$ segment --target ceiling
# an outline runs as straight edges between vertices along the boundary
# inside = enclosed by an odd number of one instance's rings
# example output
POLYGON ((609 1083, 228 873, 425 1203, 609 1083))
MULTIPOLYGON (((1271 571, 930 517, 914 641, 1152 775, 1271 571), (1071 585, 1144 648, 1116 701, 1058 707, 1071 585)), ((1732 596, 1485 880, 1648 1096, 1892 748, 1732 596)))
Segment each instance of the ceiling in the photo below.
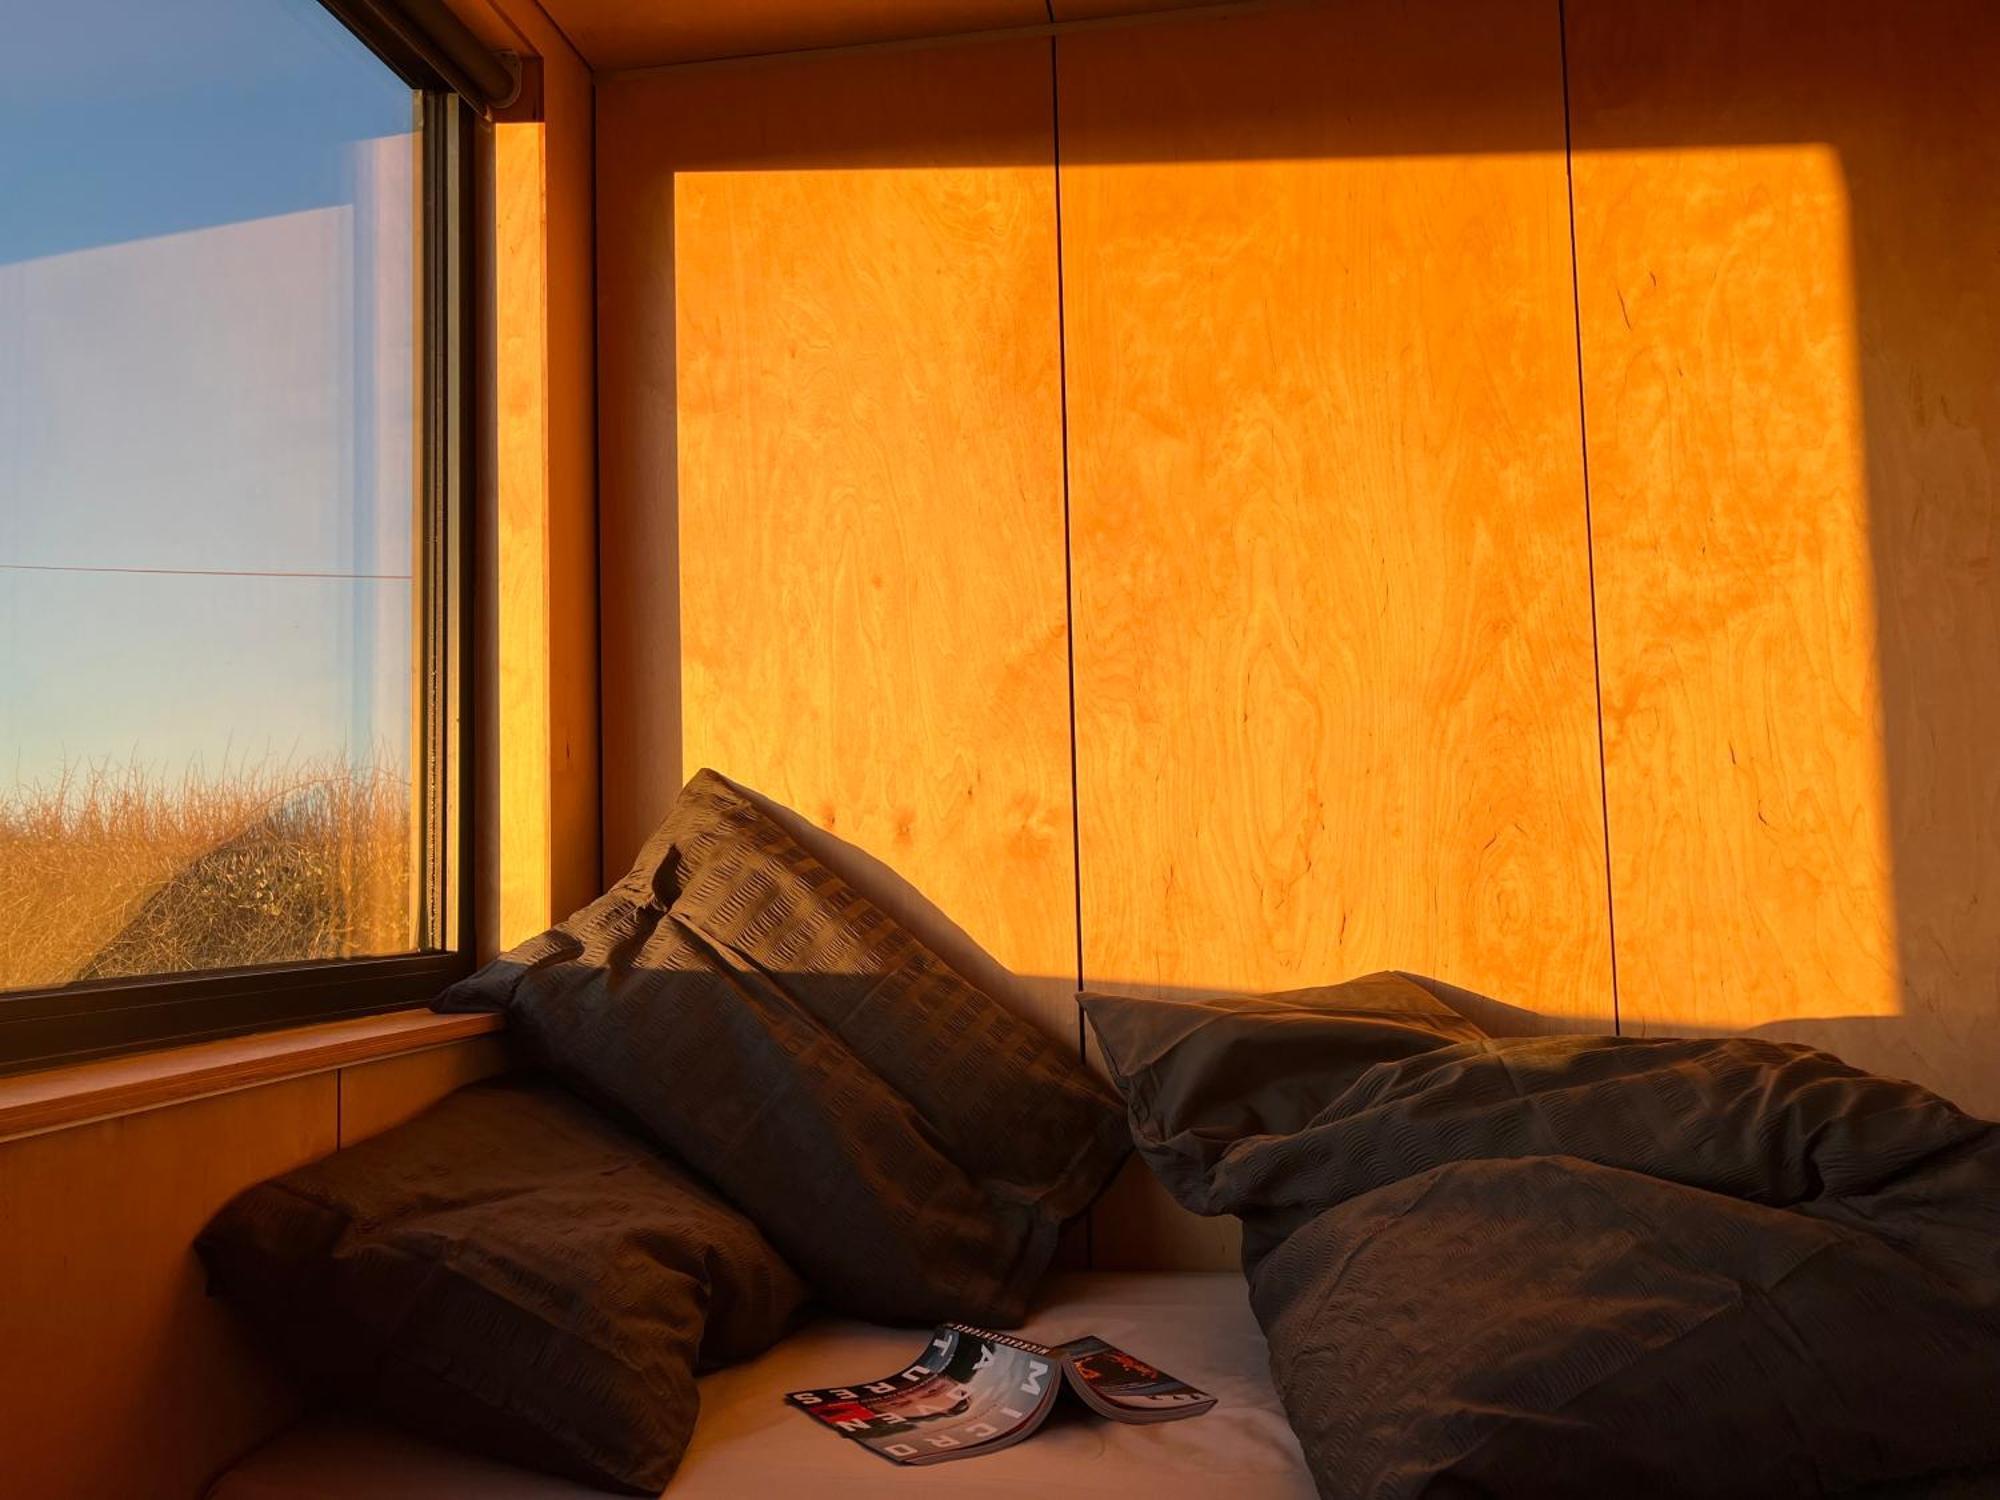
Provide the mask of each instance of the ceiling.
POLYGON ((1186 7, 1215 0, 540 0, 541 6, 594 69, 609 70, 1020 27, 1186 7))

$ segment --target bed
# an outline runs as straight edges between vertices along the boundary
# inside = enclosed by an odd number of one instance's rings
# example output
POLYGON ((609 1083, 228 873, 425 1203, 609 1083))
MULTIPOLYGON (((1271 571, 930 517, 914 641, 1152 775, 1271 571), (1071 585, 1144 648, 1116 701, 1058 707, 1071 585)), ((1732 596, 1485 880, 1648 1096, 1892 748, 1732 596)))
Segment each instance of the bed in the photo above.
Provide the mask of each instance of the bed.
MULTIPOLYGON (((917 1331, 830 1319, 809 1325, 759 1358, 705 1377, 695 1435, 668 1492, 676 1500, 736 1500, 765 1493, 851 1500, 896 1493, 1007 1497, 1031 1494, 1200 1500, 1225 1492, 1234 1500, 1311 1500, 1315 1488, 1269 1379, 1265 1342, 1251 1313, 1242 1279, 1234 1274, 1081 1273, 1052 1277, 1025 1331, 1032 1337, 1097 1333, 1218 1395, 1219 1406, 1195 1421, 1140 1427, 1080 1419, 1058 1420, 1024 1444, 969 1462, 928 1469, 899 1469, 830 1434, 781 1402, 784 1391, 876 1375, 898 1366, 923 1336, 917 1331)), ((308 1420, 251 1455, 212 1487, 211 1500, 580 1500, 601 1493, 581 1485, 434 1446, 380 1425, 325 1417, 308 1420)))

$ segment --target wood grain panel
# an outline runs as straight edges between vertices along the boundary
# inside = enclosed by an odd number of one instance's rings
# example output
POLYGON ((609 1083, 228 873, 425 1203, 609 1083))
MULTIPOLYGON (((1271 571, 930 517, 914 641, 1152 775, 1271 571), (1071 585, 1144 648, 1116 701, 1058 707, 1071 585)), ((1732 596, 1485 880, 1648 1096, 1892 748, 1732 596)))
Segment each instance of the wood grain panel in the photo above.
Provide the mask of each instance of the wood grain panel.
POLYGON ((281 1375, 249 1346, 224 1306, 207 1298, 191 1244, 201 1226, 235 1191, 334 1149, 336 1079, 328 1073, 0 1145, 0 1353, 0 1470, 7 1493, 44 1500, 100 1500, 106 1496, 192 1497, 201 1493, 218 1471, 296 1414, 297 1398, 281 1375))
POLYGON ((490 951, 504 950, 552 925, 552 826, 550 784, 549 519, 547 316, 547 215, 543 124, 500 123, 493 127, 495 396, 497 411, 497 675, 499 726, 494 746, 497 763, 498 925, 490 934, 490 951))
MULTIPOLYGON (((917 69, 895 54, 616 80, 603 86, 602 137, 629 143, 604 182, 606 364, 654 403, 647 426, 607 425, 605 471, 622 510, 658 505, 668 422, 677 433, 681 766, 715 768, 804 816, 832 862, 1052 1029, 1073 1036, 1075 965, 1050 67, 1046 40, 935 51, 917 69), (609 450, 635 437, 651 455, 640 465, 609 450), (674 338, 657 338, 667 305, 677 312, 674 338)), ((607 592, 605 657, 644 663, 627 690, 665 693, 676 662, 662 639, 612 638, 634 621, 607 592)), ((608 743, 629 806, 656 817, 676 790, 666 765, 608 743)), ((630 855, 648 819, 635 817, 606 835, 613 858, 630 855)), ((650 568, 633 585, 661 589, 650 568)))
MULTIPOLYGON (((1077 653, 1078 779, 1085 976, 1091 988, 1167 993, 1288 989, 1392 966, 1428 972, 1538 1013, 1544 1026, 1606 1026, 1612 1009, 1564 175, 1562 94, 1553 6, 1434 1, 1267 13, 1063 37, 1059 45, 1077 653), (1412 118, 1418 139, 1462 143, 1421 157, 1384 154, 1412 118)), ((1216 1230, 1177 1231, 1168 1212, 1100 1214, 1098 1265, 1158 1259, 1162 1239, 1181 1263, 1214 1263, 1216 1230)))
POLYGON ((1544 5, 1367 5, 1066 38, 1061 45, 1086 965, 1090 983, 1248 990, 1325 981, 1384 963, 1418 968, 1562 1018, 1598 1019, 1610 1011, 1586 565, 1567 263, 1561 83, 1544 5), (1340 97, 1351 74, 1408 110, 1448 110, 1465 93, 1527 117, 1494 122, 1508 141, 1540 133, 1539 153, 1351 158, 1340 97), (1202 100, 1262 89, 1265 112, 1202 100), (1151 160, 1120 160, 1140 129, 1152 138, 1151 160), (1262 135, 1291 137, 1274 160, 1262 135))
POLYGON ((550 911, 560 919, 600 893, 601 827, 597 495, 595 217, 595 86, 590 72, 534 3, 509 0, 542 58, 545 120, 544 170, 546 214, 549 521, 547 527, 549 680, 550 911))
POLYGON ((596 397, 596 87, 586 67, 565 45, 537 6, 528 6, 542 58, 542 95, 548 131, 543 151, 548 209, 548 470, 548 587, 550 871, 550 909, 560 919, 597 896, 603 816, 598 747, 598 408, 596 397))
POLYGON ((496 1033, 505 1020, 494 1014, 439 1015, 424 1009, 353 1018, 112 1057, 0 1078, 0 1141, 197 1099, 496 1033))
POLYGON ((491 209, 491 253, 481 257, 492 315, 482 330, 489 406, 483 413, 481 568, 479 767, 480 774, 479 937, 488 954, 541 930, 598 893, 601 814, 598 770, 595 345, 593 218, 594 83, 586 66, 532 0, 453 0, 454 9, 484 41, 539 60, 533 117, 495 124, 484 186, 491 209))
POLYGON ((1828 1046, 1856 1063, 1928 1082, 1975 1110, 2000 1115, 2000 779, 1989 749, 2000 721, 2000 596, 1992 567, 2000 530, 1994 487, 2000 420, 2000 220, 2000 100, 1990 84, 2000 13, 1977 3, 1637 7, 1578 0, 1569 5, 1578 246, 1604 673, 1608 788, 1621 984, 1628 1030, 1751 1029, 1828 1046))
POLYGON ((1040 24, 1048 19, 1045 0, 729 0, 635 6, 628 0, 545 0, 547 8, 594 66, 601 69, 629 68, 732 56, 754 55, 1040 24))
POLYGON ((339 1075, 339 1145, 345 1147, 402 1124, 461 1087, 504 1072, 508 1062, 504 1046, 497 1037, 487 1037, 345 1068, 339 1075))
POLYGON ((607 885, 623 874, 685 779, 681 758, 679 533, 677 479, 674 173, 659 137, 647 135, 662 112, 657 84, 605 83, 598 88, 597 136, 619 147, 599 152, 596 160, 599 414, 600 660, 602 695, 602 881, 607 885))

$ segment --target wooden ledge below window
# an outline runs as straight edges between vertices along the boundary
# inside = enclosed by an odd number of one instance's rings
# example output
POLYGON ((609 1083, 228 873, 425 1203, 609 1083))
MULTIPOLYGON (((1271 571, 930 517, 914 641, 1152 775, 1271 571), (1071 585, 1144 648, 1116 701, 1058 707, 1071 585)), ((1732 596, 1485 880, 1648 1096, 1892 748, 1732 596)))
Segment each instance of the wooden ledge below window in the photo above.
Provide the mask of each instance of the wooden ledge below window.
POLYGON ((59 1129, 445 1045, 502 1030, 504 1018, 493 1014, 442 1014, 415 1008, 114 1057, 0 1078, 0 1141, 59 1129))

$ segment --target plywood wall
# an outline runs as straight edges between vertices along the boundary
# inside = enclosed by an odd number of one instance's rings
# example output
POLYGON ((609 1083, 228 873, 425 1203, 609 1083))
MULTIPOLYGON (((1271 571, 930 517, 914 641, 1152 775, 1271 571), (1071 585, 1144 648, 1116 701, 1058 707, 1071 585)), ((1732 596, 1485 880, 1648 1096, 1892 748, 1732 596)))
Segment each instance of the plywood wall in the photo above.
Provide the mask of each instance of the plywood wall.
POLYGON ((636 4, 631 0, 539 0, 595 68, 626 69, 719 59, 738 59, 819 49, 1037 27, 1048 24, 1216 4, 1218 0, 676 0, 670 4, 636 4))
POLYGON ((950 921, 947 944, 1052 1027, 1074 1035, 1075 940, 1051 85, 1046 41, 936 52, 915 69, 898 53, 760 69, 698 71, 605 84, 601 136, 647 147, 602 155, 606 387, 617 390, 611 442, 638 441, 605 464, 607 541, 631 557, 678 558, 678 645, 608 629, 605 658, 619 681, 648 684, 678 673, 679 728, 609 742, 614 779, 627 785, 606 841, 609 865, 622 865, 669 803, 681 776, 709 765, 800 814, 879 876, 875 892, 921 925, 950 921), (671 436, 662 409, 630 409, 673 392, 671 436), (655 238, 671 221, 671 255, 655 238))
POLYGON ((336 1076, 326 1074, 0 1145, 0 1272, 9 1291, 0 1301, 0 1466, 10 1493, 65 1500, 129 1493, 174 1497, 199 1495, 219 1471, 298 1413, 298 1393, 221 1306, 208 1300, 191 1244, 207 1220, 241 1188, 330 1152, 337 1146, 336 1076))
POLYGON ((942 34, 1034 25, 1047 20, 1046 0, 712 0, 703 4, 642 5, 626 0, 546 0, 549 10, 596 67, 616 69, 711 58, 733 58, 942 34))
POLYGON ((1599 588, 1613 880, 1626 1030, 1747 1029, 1831 1047, 1856 1063, 1935 1084, 1968 1106, 2000 1115, 2000 775, 1990 749, 2000 697, 2000 509, 1994 487, 2000 435, 2000 104, 1990 82, 2000 14, 1978 3, 1627 6, 1571 0, 1578 259, 1599 588))
MULTIPOLYGON (((1017 41, 617 77, 600 85, 599 154, 607 871, 621 866, 689 771, 708 763, 787 805, 829 848, 956 937, 1021 1006, 1065 1030, 1071 984, 1183 994, 1321 983, 1387 964, 1426 970, 1505 1001, 1511 1027, 1752 1031, 1816 1042, 2000 1113, 2000 777, 1982 750, 2000 670, 1991 456, 2000 436, 1993 126, 1971 38, 2000 41, 2000 20, 1972 3, 1847 8, 1618 5, 1554 0, 1356 0, 1017 41)), ((1099 1263, 1215 1264, 1228 1237, 1190 1229, 1131 1183, 1098 1222, 1099 1263)))
POLYGON ((460 1042, 0 1142, 0 1376, 0 1492, 41 1500, 97 1500, 110 1495, 189 1497, 202 1494, 217 1474, 298 1415, 301 1398, 283 1372, 257 1348, 229 1308, 208 1296, 192 1241, 207 1222, 236 1192, 409 1118, 453 1089, 498 1071, 504 1062, 495 1038, 460 1042))
POLYGON ((1411 967, 1590 1026, 1609 1022, 1611 998, 1563 149, 1562 85, 1549 6, 1467 3, 1341 6, 1075 36, 1062 50, 1062 137, 1085 979, 1094 987, 1250 991, 1296 987, 1382 967, 1411 967), (1395 151, 1383 108, 1447 114, 1465 149, 1395 151))
MULTIPOLYGON (((1060 53, 1084 974, 1089 988, 1185 993, 1283 990, 1392 966, 1428 972, 1587 1029, 1608 1026, 1612 1004, 1564 174, 1562 84, 1547 5, 1468 3, 1299 10, 1074 36, 1060 53), (1396 142, 1393 112, 1429 114, 1426 141, 1396 142)), ((1144 1262, 1170 1241, 1198 1257, 1207 1243, 1163 1207, 1141 1213, 1140 1182, 1098 1235, 1107 1264, 1144 1262)))
POLYGON ((488 45, 530 58, 530 80, 516 115, 491 126, 489 169, 481 186, 491 253, 483 256, 485 306, 479 506, 478 735, 478 944, 488 956, 542 930, 597 893, 601 824, 598 725, 594 246, 593 241, 593 79, 585 64, 533 0, 451 0, 460 15, 488 45))

